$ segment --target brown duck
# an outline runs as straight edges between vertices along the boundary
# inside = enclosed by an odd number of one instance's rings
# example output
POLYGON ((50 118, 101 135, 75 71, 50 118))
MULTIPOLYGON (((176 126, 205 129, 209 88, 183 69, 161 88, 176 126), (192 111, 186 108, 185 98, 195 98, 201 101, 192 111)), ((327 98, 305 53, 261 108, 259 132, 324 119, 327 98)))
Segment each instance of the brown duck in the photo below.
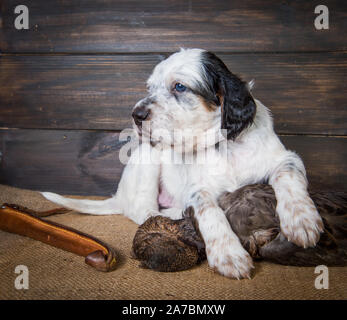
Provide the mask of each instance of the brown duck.
MULTIPOLYGON (((347 266, 347 194, 340 192, 311 192, 310 195, 323 219, 325 230, 315 248, 301 248, 290 242, 280 233, 280 226, 276 211, 276 197, 271 186, 263 184, 256 184, 243 187, 232 193, 225 193, 218 199, 219 205, 225 212, 231 226, 245 248, 253 258, 266 260, 285 265, 302 266, 316 266, 322 264, 329 266, 347 266)), ((194 219, 194 210, 190 207, 184 212, 184 219, 174 220, 160 216, 152 217, 139 227, 133 241, 133 256, 141 262, 141 266, 159 271, 178 271, 187 269, 206 259, 205 247, 194 219)))

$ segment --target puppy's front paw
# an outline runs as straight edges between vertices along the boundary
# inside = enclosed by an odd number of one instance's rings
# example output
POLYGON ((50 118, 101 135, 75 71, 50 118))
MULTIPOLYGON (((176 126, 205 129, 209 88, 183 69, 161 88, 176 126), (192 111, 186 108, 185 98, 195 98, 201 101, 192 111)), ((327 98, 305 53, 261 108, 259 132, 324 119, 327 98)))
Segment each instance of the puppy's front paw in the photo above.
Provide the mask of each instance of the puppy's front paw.
POLYGON ((294 243, 299 246, 306 248, 309 247, 314 247, 319 240, 321 234, 324 230, 324 226, 321 218, 311 198, 307 197, 307 199, 285 203, 284 206, 279 208, 280 223, 282 233, 286 236, 289 241, 294 243), (282 210, 282 214, 280 214, 280 210, 282 210))
POLYGON ((230 239, 215 239, 206 243, 206 250, 209 266, 215 270, 222 275, 227 277, 239 279, 246 278, 250 279, 251 273, 251 269, 254 268, 253 264, 252 259, 246 250, 242 246, 238 241, 236 241, 230 237, 230 239))

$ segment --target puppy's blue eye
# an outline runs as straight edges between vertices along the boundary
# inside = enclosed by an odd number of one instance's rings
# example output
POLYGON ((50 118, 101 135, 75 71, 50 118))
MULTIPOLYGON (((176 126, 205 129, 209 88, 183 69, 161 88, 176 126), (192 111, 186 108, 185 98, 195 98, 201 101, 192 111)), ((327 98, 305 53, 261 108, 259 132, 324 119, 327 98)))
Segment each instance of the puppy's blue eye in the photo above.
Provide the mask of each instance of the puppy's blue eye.
POLYGON ((176 83, 175 86, 175 90, 179 92, 184 92, 186 89, 186 87, 180 83, 176 83))

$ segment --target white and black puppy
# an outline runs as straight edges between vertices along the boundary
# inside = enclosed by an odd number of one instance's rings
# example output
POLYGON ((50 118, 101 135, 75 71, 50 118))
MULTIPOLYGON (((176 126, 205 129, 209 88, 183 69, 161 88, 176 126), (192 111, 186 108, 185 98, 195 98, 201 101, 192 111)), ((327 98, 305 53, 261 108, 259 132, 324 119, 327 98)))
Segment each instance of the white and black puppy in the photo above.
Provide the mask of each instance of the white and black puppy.
POLYGON ((235 278, 249 277, 253 266, 251 258, 242 246, 230 226, 222 210, 217 203, 217 198, 225 191, 233 191, 245 185, 267 181, 273 188, 277 198, 277 210, 283 234, 291 241, 300 246, 306 247, 315 245, 319 239, 323 224, 313 202, 308 195, 305 168, 299 156, 293 152, 286 150, 275 133, 270 112, 262 103, 252 97, 249 86, 229 71, 222 61, 212 53, 199 49, 182 49, 157 65, 148 80, 148 96, 136 104, 133 111, 134 127, 143 139, 142 143, 133 153, 124 171, 116 193, 112 198, 101 201, 68 199, 53 193, 42 193, 46 198, 58 204, 81 212, 95 214, 123 214, 139 224, 144 222, 149 216, 162 215, 175 219, 181 218, 183 210, 189 206, 193 207, 199 228, 206 245, 207 256, 209 265, 223 275, 235 278), (185 160, 181 164, 171 160, 168 151, 185 154, 185 160), (198 153, 209 150, 209 160, 204 163, 193 162, 198 153), (227 148, 217 148, 224 141, 227 148), (220 134, 221 129, 226 129, 226 134, 220 134), (152 160, 148 163, 148 153, 152 160), (174 131, 181 130, 178 135, 174 131))

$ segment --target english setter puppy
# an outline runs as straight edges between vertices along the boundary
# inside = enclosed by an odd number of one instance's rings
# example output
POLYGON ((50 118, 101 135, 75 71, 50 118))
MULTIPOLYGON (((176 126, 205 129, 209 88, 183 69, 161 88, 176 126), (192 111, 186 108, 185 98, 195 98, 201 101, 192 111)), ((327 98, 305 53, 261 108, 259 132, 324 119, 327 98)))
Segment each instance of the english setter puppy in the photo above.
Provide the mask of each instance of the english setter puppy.
POLYGON ((58 204, 81 212, 95 214, 123 214, 139 224, 143 223, 149 216, 162 215, 175 219, 182 218, 184 209, 190 206, 194 208, 196 221, 205 242, 209 266, 225 276, 239 279, 249 277, 253 266, 251 258, 231 228, 223 211, 217 204, 218 197, 225 191, 232 192, 245 185, 263 182, 269 183, 274 189, 277 199, 277 210, 282 232, 288 239, 299 246, 305 247, 314 246, 317 242, 323 229, 322 221, 313 202, 308 194, 305 168, 299 156, 293 152, 285 149, 274 131, 270 112, 261 102, 253 98, 250 92, 250 86, 228 70, 224 63, 213 53, 199 49, 182 49, 157 65, 147 82, 148 95, 134 106, 132 115, 135 129, 144 140, 132 154, 125 168, 116 193, 113 197, 102 201, 69 199, 49 192, 42 193, 46 198, 58 204), (174 149, 174 154, 184 153, 185 161, 177 164, 166 156, 166 151, 174 149), (211 160, 201 164, 193 161, 199 153, 208 150, 211 160), (173 147, 183 140, 184 151, 173 147), (174 133, 175 129, 182 129, 179 139, 174 133), (209 144, 211 135, 218 138, 209 144), (224 141, 227 148, 217 147, 224 141), (152 161, 145 161, 149 153, 152 161), (164 129, 170 134, 163 134, 160 129, 164 129), (189 135, 183 129, 188 129, 189 135))

